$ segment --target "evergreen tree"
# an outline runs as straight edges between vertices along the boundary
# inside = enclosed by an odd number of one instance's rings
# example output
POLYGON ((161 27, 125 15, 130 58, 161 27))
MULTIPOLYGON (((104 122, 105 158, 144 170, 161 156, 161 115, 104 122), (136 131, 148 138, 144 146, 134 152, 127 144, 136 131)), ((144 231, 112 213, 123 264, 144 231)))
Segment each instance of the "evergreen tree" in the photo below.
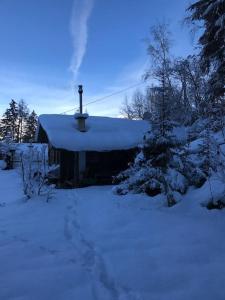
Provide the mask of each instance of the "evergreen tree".
POLYGON ((27 116, 25 131, 24 136, 24 141, 26 142, 30 142, 28 141, 34 140, 35 136, 36 128, 37 130, 38 119, 37 115, 34 110, 29 114, 28 118, 27 116))
POLYGON ((199 39, 199 42, 202 47, 201 54, 201 64, 203 71, 209 74, 210 78, 209 82, 210 86, 210 90, 211 100, 214 101, 219 99, 224 96, 225 92, 225 0, 199 0, 190 6, 188 9, 191 14, 190 19, 193 23, 197 21, 203 22, 203 32, 199 39))
POLYGON ((119 185, 115 187, 114 191, 119 194, 125 194, 130 191, 137 193, 144 192, 150 196, 154 196, 161 193, 165 194, 168 206, 172 206, 179 200, 180 194, 184 194, 186 192, 188 185, 188 180, 184 175, 184 164, 181 158, 181 146, 177 139, 173 135, 170 126, 164 124, 164 128, 159 122, 154 122, 150 131, 146 134, 142 148, 142 150, 136 158, 133 164, 131 164, 130 168, 119 174, 114 180, 115 183, 119 183, 119 185))
POLYGON ((37 116, 34 110, 29 115, 29 110, 27 105, 24 100, 20 100, 18 104, 15 100, 11 100, 9 106, 4 113, 0 123, 0 138, 3 139, 9 135, 10 135, 13 141, 18 143, 28 141, 34 138, 37 125, 37 116))
POLYGON ((193 155, 192 153, 185 144, 186 141, 179 141, 173 133, 172 127, 169 121, 165 122, 163 129, 160 119, 156 119, 152 124, 150 130, 145 136, 141 151, 136 157, 133 164, 132 162, 128 169, 122 172, 114 178, 114 183, 119 185, 114 187, 114 192, 121 195, 131 192, 138 193, 145 193, 150 196, 155 196, 159 194, 165 194, 168 206, 171 206, 175 204, 181 199, 181 195, 186 193, 189 186, 201 187, 207 179, 208 174, 206 166, 207 164, 207 156, 205 160, 204 158, 203 151, 205 151, 205 146, 197 155, 196 159, 193 160, 193 155))
MULTIPOLYGON (((175 68, 170 58, 169 49, 170 43, 169 34, 165 25, 161 25, 153 28, 152 32, 153 40, 148 49, 153 61, 152 70, 145 75, 147 79, 151 74, 157 79, 158 85, 151 89, 151 122, 149 131, 145 136, 141 151, 137 156, 134 162, 130 164, 130 167, 114 178, 114 183, 118 184, 113 191, 119 194, 127 194, 129 191, 139 193, 144 192, 150 196, 154 196, 158 194, 165 194, 168 206, 171 206, 180 200, 181 195, 187 191, 188 186, 192 185, 199 187, 205 182, 206 176, 202 170, 193 162, 191 156, 185 148, 185 141, 179 141, 174 134, 175 122, 179 118, 174 113, 179 114, 189 106, 189 111, 192 107, 192 103, 188 103, 188 87, 190 79, 189 76, 193 77, 187 69, 185 64, 177 66, 177 74, 179 74, 181 83, 181 96, 179 97, 178 89, 173 82, 175 68)), ((193 83, 199 84, 196 78, 193 83)), ((200 91, 197 86, 196 92, 200 91)))
POLYGON ((2 127, 1 125, 3 137, 8 135, 9 133, 11 136, 13 141, 19 142, 18 141, 18 106, 15 100, 12 99, 9 105, 9 107, 5 112, 3 115, 1 123, 2 123, 2 127))

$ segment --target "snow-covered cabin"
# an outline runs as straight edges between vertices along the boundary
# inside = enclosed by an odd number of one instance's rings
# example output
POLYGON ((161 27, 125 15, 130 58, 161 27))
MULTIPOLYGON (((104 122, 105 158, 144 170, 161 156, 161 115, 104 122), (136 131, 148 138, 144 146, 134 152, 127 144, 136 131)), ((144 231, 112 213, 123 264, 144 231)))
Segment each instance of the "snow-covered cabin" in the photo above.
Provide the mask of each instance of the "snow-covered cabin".
POLYGON ((138 120, 131 120, 119 118, 114 118, 94 116, 89 116, 86 114, 76 114, 75 117, 71 115, 47 114, 39 115, 39 123, 37 135, 37 141, 43 143, 48 143, 49 147, 49 160, 50 164, 58 164, 60 168, 59 183, 62 186, 68 185, 71 186, 78 186, 96 184, 104 184, 111 183, 112 176, 116 174, 127 167, 128 163, 133 159, 138 146, 143 140, 144 133, 148 130, 149 126, 148 121, 138 120))

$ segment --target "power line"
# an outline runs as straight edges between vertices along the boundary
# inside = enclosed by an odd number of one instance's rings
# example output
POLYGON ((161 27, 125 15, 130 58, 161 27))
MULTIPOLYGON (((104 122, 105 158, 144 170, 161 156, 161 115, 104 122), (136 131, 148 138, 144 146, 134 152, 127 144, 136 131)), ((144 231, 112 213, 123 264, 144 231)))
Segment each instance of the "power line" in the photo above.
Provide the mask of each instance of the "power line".
MULTIPOLYGON (((133 85, 129 86, 128 87, 113 93, 100 98, 98 98, 83 105, 83 107, 85 107, 89 105, 94 104, 94 103, 102 101, 113 96, 117 95, 133 88, 144 84, 146 82, 142 81, 133 85)), ((78 106, 74 108, 63 112, 60 114, 65 114, 72 111, 76 110, 78 107, 78 106)))

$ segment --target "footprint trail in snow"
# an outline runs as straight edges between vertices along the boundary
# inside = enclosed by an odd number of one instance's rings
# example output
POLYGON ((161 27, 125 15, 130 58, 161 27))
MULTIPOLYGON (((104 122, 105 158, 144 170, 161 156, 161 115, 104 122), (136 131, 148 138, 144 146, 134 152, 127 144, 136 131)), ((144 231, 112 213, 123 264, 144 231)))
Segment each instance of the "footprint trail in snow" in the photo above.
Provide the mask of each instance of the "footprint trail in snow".
POLYGON ((108 271, 102 254, 101 253, 100 249, 97 248, 93 241, 91 241, 86 238, 81 226, 78 211, 78 203, 82 200, 76 191, 71 191, 73 192, 68 193, 68 199, 71 204, 67 206, 67 213, 64 218, 64 235, 66 239, 70 242, 74 249, 76 253, 77 257, 75 261, 79 262, 88 274, 89 279, 92 286, 92 292, 93 300, 97 300, 101 299, 108 300, 142 300, 141 296, 126 287, 122 286, 118 283, 110 275, 108 271))

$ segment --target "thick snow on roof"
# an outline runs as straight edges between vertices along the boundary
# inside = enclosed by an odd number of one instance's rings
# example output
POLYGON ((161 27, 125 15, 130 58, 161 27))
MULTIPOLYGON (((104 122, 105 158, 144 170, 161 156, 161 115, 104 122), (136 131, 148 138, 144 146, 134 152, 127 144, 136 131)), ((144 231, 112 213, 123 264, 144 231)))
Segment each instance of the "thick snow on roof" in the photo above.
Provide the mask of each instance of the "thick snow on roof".
POLYGON ((142 142, 144 133, 149 129, 149 125, 147 121, 138 120, 137 121, 119 118, 99 117, 92 116, 87 118, 86 123, 87 132, 81 132, 77 130, 77 120, 74 119, 74 116, 68 115, 47 114, 39 116, 39 122, 46 133, 50 142, 54 147, 73 151, 104 151, 115 150, 130 149, 138 146, 142 142))

